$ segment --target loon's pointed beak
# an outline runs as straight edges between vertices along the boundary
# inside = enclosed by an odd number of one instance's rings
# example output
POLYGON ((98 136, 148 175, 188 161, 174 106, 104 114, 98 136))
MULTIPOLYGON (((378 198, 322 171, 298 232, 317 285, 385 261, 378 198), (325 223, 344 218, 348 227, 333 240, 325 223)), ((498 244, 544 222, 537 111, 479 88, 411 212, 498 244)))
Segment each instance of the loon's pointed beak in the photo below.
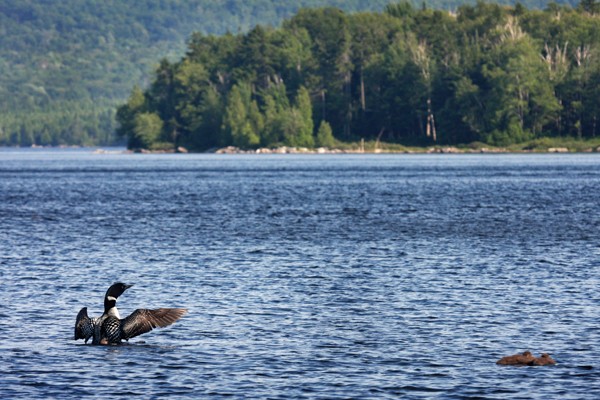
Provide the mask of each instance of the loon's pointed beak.
POLYGON ((132 284, 130 285, 125 285, 125 289, 128 289, 132 287, 133 286, 135 285, 132 284))

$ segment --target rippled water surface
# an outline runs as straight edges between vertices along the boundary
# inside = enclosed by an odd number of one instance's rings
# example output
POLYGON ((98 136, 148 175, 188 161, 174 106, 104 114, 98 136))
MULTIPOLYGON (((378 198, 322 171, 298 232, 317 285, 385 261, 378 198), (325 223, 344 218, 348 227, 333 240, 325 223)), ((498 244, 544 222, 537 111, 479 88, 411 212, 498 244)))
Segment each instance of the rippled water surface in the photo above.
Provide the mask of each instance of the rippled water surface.
POLYGON ((600 281, 600 155, 358 155, 354 156, 100 155, 87 151, 0 151, 0 158, 0 398, 73 397, 141 397, 328 398, 596 398, 600 392, 600 281), (122 316, 138 308, 187 307, 190 313, 174 325, 139 337, 122 346, 91 346, 72 340, 74 320, 79 308, 87 306, 91 315, 100 315, 105 290, 115 280, 136 284, 118 300, 122 316), (537 354, 548 351, 560 364, 554 367, 501 367, 494 364, 499 357, 528 349, 537 354))

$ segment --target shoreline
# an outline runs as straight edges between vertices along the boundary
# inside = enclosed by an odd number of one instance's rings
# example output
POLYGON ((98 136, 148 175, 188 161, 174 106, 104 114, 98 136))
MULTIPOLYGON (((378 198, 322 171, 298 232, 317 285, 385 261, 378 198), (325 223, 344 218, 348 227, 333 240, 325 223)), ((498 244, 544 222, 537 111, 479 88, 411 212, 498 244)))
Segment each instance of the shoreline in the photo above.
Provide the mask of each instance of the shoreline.
MULTIPOLYGON (((359 149, 321 148, 313 149, 290 147, 283 147, 274 148, 261 148, 254 150, 246 150, 228 147, 215 151, 216 154, 480 154, 484 153, 493 154, 515 152, 504 148, 461 149, 453 146, 398 149, 359 149)), ((552 148, 545 152, 550 153, 567 153, 570 151, 566 148, 556 149, 552 148)))
MULTIPOLYGON (((231 146, 199 152, 189 151, 183 148, 175 150, 146 150, 148 149, 124 150, 128 153, 151 154, 184 154, 188 153, 197 154, 228 154, 232 155, 239 154, 313 154, 317 155, 326 154, 512 154, 545 154, 570 153, 574 154, 579 153, 600 153, 600 147, 595 148, 589 147, 582 151, 574 150, 567 147, 549 147, 545 149, 513 149, 501 147, 462 148, 453 146, 419 147, 415 147, 399 149, 364 149, 324 148, 324 147, 312 149, 300 147, 293 147, 283 146, 271 148, 267 147, 247 150, 232 146, 231 146)), ((99 148, 96 152, 103 152, 99 148)))
POLYGON ((63 150, 82 151, 89 150, 95 154, 228 154, 232 155, 267 154, 313 154, 317 155, 338 154, 440 154, 560 154, 600 153, 600 146, 579 146, 579 148, 559 147, 545 147, 541 146, 533 148, 497 147, 467 147, 445 146, 414 147, 380 148, 375 149, 369 148, 362 149, 353 147, 347 148, 313 148, 282 146, 276 147, 265 147, 254 149, 243 149, 233 146, 211 149, 204 151, 190 151, 185 148, 153 150, 143 149, 128 149, 118 146, 33 146, 29 147, 2 147, 6 150, 13 149, 24 151, 29 149, 40 150, 63 150))

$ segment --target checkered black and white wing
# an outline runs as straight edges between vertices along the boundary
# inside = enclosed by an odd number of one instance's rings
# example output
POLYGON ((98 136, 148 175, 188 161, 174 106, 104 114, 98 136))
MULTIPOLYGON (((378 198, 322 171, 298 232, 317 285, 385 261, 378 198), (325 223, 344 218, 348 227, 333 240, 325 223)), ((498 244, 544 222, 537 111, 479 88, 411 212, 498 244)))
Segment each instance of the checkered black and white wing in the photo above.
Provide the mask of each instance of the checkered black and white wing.
POLYGON ((76 318, 74 333, 74 340, 83 339, 87 342, 91 338, 94 336, 95 326, 97 318, 90 318, 87 313, 87 306, 81 309, 76 318))

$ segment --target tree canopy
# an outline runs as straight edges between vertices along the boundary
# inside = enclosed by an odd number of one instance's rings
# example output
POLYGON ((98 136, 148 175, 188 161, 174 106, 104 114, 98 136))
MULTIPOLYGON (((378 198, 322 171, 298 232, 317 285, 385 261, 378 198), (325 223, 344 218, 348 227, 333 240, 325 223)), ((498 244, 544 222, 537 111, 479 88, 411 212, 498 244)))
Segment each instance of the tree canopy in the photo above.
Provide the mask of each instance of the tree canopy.
MULTIPOLYGON (((332 6, 345 12, 380 11, 396 0, 234 0, 225 1, 201 0, 65 0, 52 2, 45 0, 0 0, 0 139, 0 145, 63 144, 104 144, 113 140, 115 105, 126 99, 133 84, 146 88, 153 79, 152 72, 161 58, 165 57, 172 62, 182 56, 186 49, 186 41, 194 31, 204 35, 234 33, 224 38, 210 38, 198 44, 222 53, 217 58, 222 64, 226 53, 237 50, 239 33, 251 31, 255 25, 276 26, 305 7, 332 6)), ((328 28, 341 28, 340 35, 354 35, 342 38, 346 47, 352 43, 352 49, 344 48, 350 58, 345 65, 347 71, 330 69, 321 82, 328 105, 338 108, 344 97, 331 90, 340 80, 347 79, 348 67, 358 65, 357 73, 366 78, 368 64, 372 64, 380 51, 377 47, 387 23, 376 17, 385 26, 379 27, 373 16, 362 15, 363 21, 351 18, 352 23, 364 26, 348 31, 346 14, 330 11, 329 19, 321 22, 339 24, 318 26, 305 19, 312 14, 307 11, 294 18, 296 26, 306 25, 304 33, 289 36, 279 31, 267 41, 262 40, 258 31, 246 39, 245 53, 237 53, 237 79, 249 70, 239 66, 248 61, 260 67, 263 57, 271 57, 269 47, 284 47, 288 53, 304 50, 303 58, 318 51, 331 52, 339 38, 329 37, 328 28), (323 40, 308 47, 306 41, 320 34, 323 40)), ((463 0, 413 0, 415 8, 427 3, 427 8, 456 10, 463 0)), ((579 6, 582 12, 593 14, 597 12, 595 0, 585 0, 579 6)), ((267 68, 287 69, 293 75, 289 65, 266 66, 253 72, 264 78, 270 72, 267 68)), ((223 106, 212 93, 203 98, 202 107, 223 106)), ((521 3, 529 7, 546 8, 546 0, 526 0, 521 3)), ((301 75, 286 77, 285 85, 298 89, 301 75)), ((177 118, 195 119, 193 109, 181 110, 177 118)), ((195 62, 202 62, 207 72, 215 67, 210 60, 189 59, 195 62)), ((401 14, 404 5, 397 3, 388 15, 401 14)), ((305 62, 309 59, 294 60, 280 54, 280 62, 305 62)), ((163 129, 173 129, 172 122, 164 121, 163 129)), ((314 64, 306 67, 313 68, 326 66, 314 64)), ((227 66, 234 66, 233 60, 227 60, 227 66)), ((498 0, 508 4, 512 0, 498 0)))
POLYGON ((195 33, 190 38, 186 55, 178 61, 163 60, 147 90, 141 94, 137 88, 117 113, 121 135, 127 136, 132 147, 137 147, 140 128, 138 116, 157 115, 161 122, 152 124, 152 136, 158 126, 163 126, 152 146, 173 147, 183 146, 198 150, 227 145, 249 148, 279 145, 299 146, 332 145, 335 139, 346 141, 360 138, 414 144, 485 142, 496 145, 506 145, 546 136, 592 137, 596 135, 600 93, 600 16, 593 5, 583 4, 575 8, 553 4, 544 10, 530 10, 519 4, 513 7, 481 2, 474 5, 463 5, 453 12, 414 7, 406 1, 388 6, 384 12, 345 13, 337 8, 303 9, 277 28, 258 25, 248 32, 218 36, 195 33))

